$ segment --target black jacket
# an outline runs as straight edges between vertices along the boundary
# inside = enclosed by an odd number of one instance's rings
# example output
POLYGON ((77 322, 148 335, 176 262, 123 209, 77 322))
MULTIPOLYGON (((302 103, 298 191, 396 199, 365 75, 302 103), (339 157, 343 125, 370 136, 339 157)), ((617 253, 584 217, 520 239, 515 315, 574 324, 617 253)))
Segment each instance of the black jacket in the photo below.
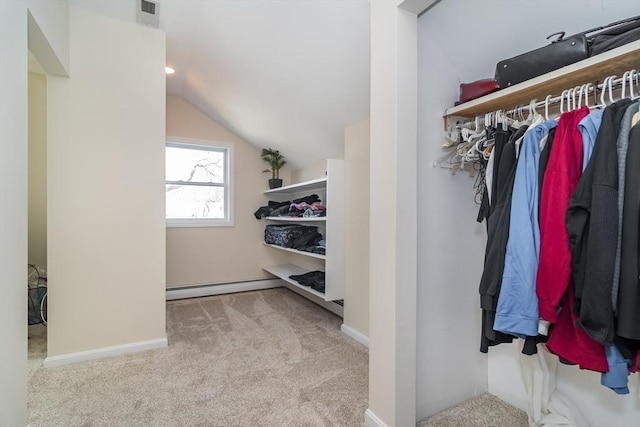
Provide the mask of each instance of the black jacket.
POLYGON ((583 330, 599 343, 612 343, 614 336, 613 310, 611 300, 618 231, 618 164, 616 144, 621 120, 631 100, 623 99, 606 108, 596 140, 594 150, 588 165, 570 201, 566 222, 572 256, 572 278, 575 284, 577 308, 579 312, 579 323, 583 330))
POLYGON ((492 203, 489 216, 487 220, 487 230, 488 236, 485 254, 485 268, 480 283, 479 290, 481 298, 482 318, 482 327, 480 351, 486 354, 489 346, 513 341, 513 337, 493 330, 498 297, 503 274, 506 248, 509 232, 511 200, 517 162, 515 154, 515 140, 523 135, 528 127, 524 127, 514 132, 497 131, 495 138, 495 148, 500 147, 500 161, 494 164, 492 203))
POLYGON ((636 124, 630 131, 629 144, 627 155, 622 231, 622 246, 620 284, 618 292, 617 335, 627 339, 640 340, 640 221, 640 124, 636 124))

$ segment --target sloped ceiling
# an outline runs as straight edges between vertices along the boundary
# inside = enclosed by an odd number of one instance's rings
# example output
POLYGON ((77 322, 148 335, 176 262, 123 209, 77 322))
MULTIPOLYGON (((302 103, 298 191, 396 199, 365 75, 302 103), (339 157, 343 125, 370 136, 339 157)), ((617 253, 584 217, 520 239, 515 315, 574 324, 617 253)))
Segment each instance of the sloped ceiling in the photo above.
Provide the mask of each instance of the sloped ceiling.
MULTIPOLYGON (((267 0, 159 0, 160 28, 167 33, 167 64, 176 69, 176 74, 167 77, 167 93, 182 97, 256 147, 280 149, 294 167, 301 167, 324 158, 342 156, 344 128, 369 116, 369 6, 367 0, 321 0, 289 1, 267 0)), ((70 5, 135 23, 136 0, 70 0, 70 5)))

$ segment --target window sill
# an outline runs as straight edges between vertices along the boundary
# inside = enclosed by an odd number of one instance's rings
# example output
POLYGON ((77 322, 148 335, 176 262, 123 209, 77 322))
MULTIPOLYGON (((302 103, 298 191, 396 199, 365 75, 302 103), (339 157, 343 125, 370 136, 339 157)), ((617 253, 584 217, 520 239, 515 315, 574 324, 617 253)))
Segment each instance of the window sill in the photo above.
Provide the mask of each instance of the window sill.
POLYGON ((232 220, 218 219, 166 219, 166 228, 198 228, 221 227, 233 227, 234 224, 232 220))

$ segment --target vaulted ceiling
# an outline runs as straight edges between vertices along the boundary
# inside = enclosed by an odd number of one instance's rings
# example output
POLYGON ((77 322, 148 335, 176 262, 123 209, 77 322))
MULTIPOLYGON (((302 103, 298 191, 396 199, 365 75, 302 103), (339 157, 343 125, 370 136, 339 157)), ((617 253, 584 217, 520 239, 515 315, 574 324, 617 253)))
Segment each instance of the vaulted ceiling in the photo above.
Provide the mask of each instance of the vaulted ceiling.
MULTIPOLYGON (((280 149, 293 166, 301 167, 324 158, 342 156, 344 127, 369 117, 369 6, 366 0, 304 0, 290 1, 268 0, 157 0, 159 4, 160 28, 167 33, 167 64, 175 68, 176 74, 167 77, 167 93, 182 97, 256 147, 280 149)), ((136 0, 69 0, 70 5, 135 23, 136 0)))

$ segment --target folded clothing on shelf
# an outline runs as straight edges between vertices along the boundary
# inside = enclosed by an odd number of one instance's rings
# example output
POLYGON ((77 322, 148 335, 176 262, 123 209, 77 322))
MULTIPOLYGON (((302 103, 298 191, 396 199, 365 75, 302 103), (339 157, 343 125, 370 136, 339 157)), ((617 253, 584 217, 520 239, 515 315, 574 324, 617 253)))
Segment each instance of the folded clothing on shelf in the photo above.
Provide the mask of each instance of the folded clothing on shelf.
POLYGON ((325 291, 325 272, 315 270, 301 275, 292 275, 288 277, 291 279, 297 281, 300 285, 304 286, 309 287, 319 292, 324 293, 325 291))
MULTIPOLYGON (((321 201, 318 195, 312 193, 312 195, 293 200, 293 201, 278 202, 274 201, 269 201, 267 206, 260 207, 254 214, 257 220, 270 216, 290 216, 290 211, 292 211, 294 216, 302 216, 305 211, 304 209, 297 214, 299 210, 291 208, 292 206, 304 204, 311 207, 315 205, 318 210, 321 205, 324 212, 324 208, 321 204, 321 201)), ((317 216, 323 216, 322 214, 317 216)))
POLYGON ((266 243, 304 251, 309 251, 308 248, 317 246, 322 239, 322 235, 318 231, 318 227, 314 226, 308 226, 296 224, 271 224, 266 226, 265 231, 265 241, 266 243))

